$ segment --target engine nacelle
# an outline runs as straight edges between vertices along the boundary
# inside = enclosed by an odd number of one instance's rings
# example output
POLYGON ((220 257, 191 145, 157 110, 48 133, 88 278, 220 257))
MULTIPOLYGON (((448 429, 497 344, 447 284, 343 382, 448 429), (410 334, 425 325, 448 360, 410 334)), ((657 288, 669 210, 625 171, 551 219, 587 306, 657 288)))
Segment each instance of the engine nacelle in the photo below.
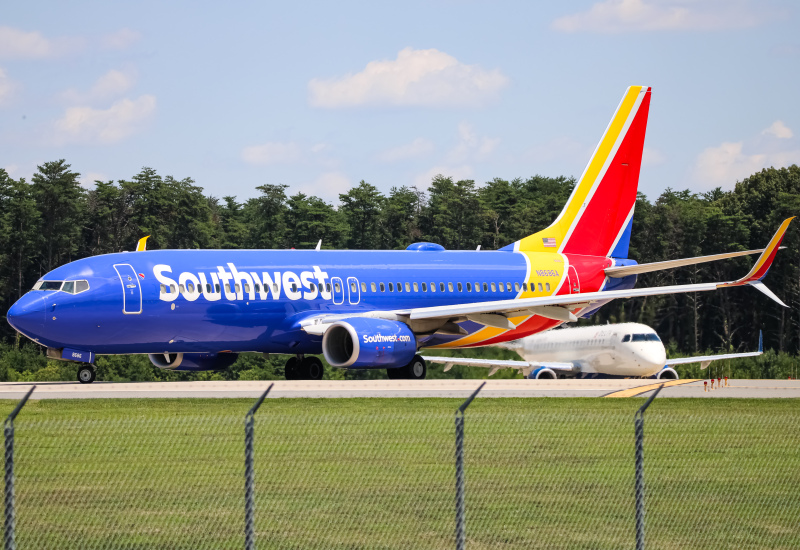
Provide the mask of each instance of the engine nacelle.
POLYGON ((673 369, 669 367, 665 367, 654 377, 659 380, 678 380, 679 376, 677 372, 673 369))
POLYGON ((153 365, 161 369, 180 371, 196 371, 223 370, 229 367, 236 361, 238 354, 234 353, 171 353, 167 354, 149 354, 148 357, 153 365))
POLYGON ((417 346, 414 334, 406 324, 395 321, 371 318, 352 317, 335 322, 324 333, 322 344, 324 357, 331 366, 355 368, 390 368, 404 366, 410 363, 416 353, 417 346))
POLYGON ((529 374, 528 379, 538 379, 553 380, 557 379, 557 375, 555 371, 549 368, 544 367, 540 367, 529 374))

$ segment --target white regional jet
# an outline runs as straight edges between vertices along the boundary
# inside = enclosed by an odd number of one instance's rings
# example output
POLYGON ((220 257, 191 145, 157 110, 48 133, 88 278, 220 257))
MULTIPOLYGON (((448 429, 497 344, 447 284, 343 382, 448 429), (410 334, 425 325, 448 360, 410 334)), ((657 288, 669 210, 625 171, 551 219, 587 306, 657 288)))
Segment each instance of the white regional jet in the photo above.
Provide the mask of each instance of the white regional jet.
POLYGON ((532 335, 500 346, 516 351, 525 361, 472 359, 437 356, 424 356, 427 362, 445 364, 445 372, 455 364, 492 369, 489 376, 504 368, 519 369, 526 378, 536 379, 577 378, 637 378, 678 379, 678 374, 672 367, 679 364, 700 363, 703 370, 713 360, 758 356, 763 352, 762 336, 759 337, 759 351, 753 352, 667 359, 663 343, 652 328, 638 323, 622 323, 555 330, 532 335))

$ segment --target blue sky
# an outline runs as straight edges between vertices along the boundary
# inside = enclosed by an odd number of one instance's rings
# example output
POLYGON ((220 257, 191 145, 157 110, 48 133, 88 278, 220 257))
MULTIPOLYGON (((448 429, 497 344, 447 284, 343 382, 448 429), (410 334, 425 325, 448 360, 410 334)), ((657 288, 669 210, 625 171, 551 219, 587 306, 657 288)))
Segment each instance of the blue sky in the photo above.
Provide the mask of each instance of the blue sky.
POLYGON ((653 199, 667 187, 705 191, 718 186, 730 190, 736 181, 766 166, 786 166, 800 161, 798 4, 789 1, 639 0, 552 2, 461 1, 240 3, 200 2, 99 2, 77 1, 5 5, 0 23, 0 164, 14 177, 30 178, 39 163, 65 158, 91 188, 93 180, 128 179, 145 165, 178 178, 191 177, 212 196, 255 197, 256 186, 274 182, 330 201, 363 179, 387 193, 392 186, 427 186, 435 174, 485 181, 536 175, 580 175, 628 84, 652 85, 653 92, 640 189, 653 199))

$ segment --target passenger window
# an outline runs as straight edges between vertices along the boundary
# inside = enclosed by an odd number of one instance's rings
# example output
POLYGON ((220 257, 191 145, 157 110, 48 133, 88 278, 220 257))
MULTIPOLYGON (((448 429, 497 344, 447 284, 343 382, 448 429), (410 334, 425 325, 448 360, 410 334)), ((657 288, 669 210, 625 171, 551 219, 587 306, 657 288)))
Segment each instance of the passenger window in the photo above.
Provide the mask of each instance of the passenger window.
POLYGON ((350 288, 351 292, 357 292, 357 286, 355 282, 351 282, 350 284, 350 288))
POLYGON ((436 292, 436 284, 432 282, 430 286, 431 292, 436 292))
POLYGON ((462 292, 462 283, 458 282, 460 283, 457 283, 457 287, 459 292, 462 292))
POLYGON ((449 292, 453 292, 453 286, 452 282, 448 282, 447 285, 448 290, 449 292))
POLYGON ((249 284, 245 283, 244 286, 244 292, 249 293, 250 293, 250 288, 249 284))
POLYGON ((194 286, 192 282, 188 282, 186 287, 188 292, 190 293, 194 293, 194 286))
POLYGON ((167 290, 166 291, 166 286, 163 284, 160 285, 160 290, 161 294, 166 294, 167 290))
POLYGON ((405 285, 405 290, 406 292, 410 292, 411 290, 410 283, 406 282, 405 285))
POLYGON ((506 282, 506 289, 509 293, 510 292, 512 291, 512 287, 511 283, 506 282))
POLYGON ((324 288, 322 283, 318 283, 317 285, 320 293, 324 292, 324 288))
POLYGON ((517 292, 519 292, 520 288, 520 284, 519 283, 515 283, 514 286, 514 290, 517 292))
POLYGON ((74 281, 65 281, 63 285, 61 290, 67 293, 74 294, 74 281))
MULTIPOLYGON (((210 294, 212 292, 211 285, 212 284, 206 284, 206 293, 210 294)), ((258 285, 256 285, 257 287, 258 289, 258 285)))
POLYGON ((171 285, 169 286, 170 290, 170 293, 175 293, 177 290, 175 285, 171 285))
MULTIPOLYGON (((330 293, 331 291, 331 285, 330 283, 326 283, 326 289, 327 293, 330 293)), ((275 291, 277 292, 278 288, 277 289, 277 284, 274 284, 275 291)))
POLYGON ((624 343, 624 342, 628 342, 631 340, 631 336, 630 334, 626 334, 622 339, 621 341, 624 343))
MULTIPOLYGON (((237 294, 241 292, 241 285, 237 283, 235 285, 235 291, 237 294)), ((296 286, 295 287, 296 289, 296 286)))
POLYGON ((494 282, 491 283, 491 288, 492 292, 496 292, 496 286, 494 282))
POLYGON ((82 281, 76 281, 75 286, 75 294, 80 293, 89 290, 89 285, 88 281, 84 280, 80 280, 82 281))
POLYGON ((334 283, 335 292, 340 292, 341 290, 340 284, 338 282, 334 283))
POLYGON ((383 282, 381 282, 380 284, 379 282, 380 290, 381 292, 385 292, 385 286, 383 282))
POLYGON ((179 287, 181 293, 185 293, 185 286, 182 284, 180 284, 179 287))
POLYGON ((428 292, 427 283, 423 282, 422 284, 422 288, 423 292, 428 292))
POLYGON ((504 292, 504 283, 500 282, 502 283, 498 283, 498 288, 499 292, 504 292))
POLYGON ((439 288, 441 292, 444 292, 445 290, 445 286, 443 282, 440 282, 439 284, 439 288))
POLYGON ((376 285, 373 281, 372 283, 371 281, 370 286, 372 292, 376 292, 376 285))
POLYGON ((219 284, 215 284, 216 293, 220 293, 220 286, 219 284))
POLYGON ((258 283, 254 283, 255 291, 260 293, 261 291, 261 285, 258 283))
POLYGON ((392 282, 388 283, 389 292, 394 292, 394 286, 392 282))
POLYGON ((483 283, 483 290, 484 292, 488 292, 488 285, 487 283, 483 283))
POLYGON ((472 286, 470 282, 467 282, 466 284, 467 292, 472 292, 472 286))
POLYGON ((543 292, 543 288, 542 283, 538 283, 538 288, 539 292, 543 292))
POLYGON ((419 292, 418 282, 414 282, 413 285, 414 292, 419 292))
POLYGON ((550 292, 550 284, 549 282, 545 284, 546 291, 549 292, 550 292))
MULTIPOLYGON (((298 290, 297 284, 296 283, 292 283, 291 287, 291 291, 293 292, 297 292, 298 290)), ((238 286, 240 285, 236 285, 237 289, 236 289, 238 293, 238 286)), ((338 291, 338 288, 337 289, 338 291)))
POLYGON ((524 292, 527 292, 527 284, 526 282, 522 284, 522 288, 524 292))
POLYGON ((366 283, 362 282, 361 284, 361 288, 362 292, 366 292, 366 283))
POLYGON ((403 291, 402 284, 403 283, 397 283, 396 286, 397 292, 401 292, 403 291))

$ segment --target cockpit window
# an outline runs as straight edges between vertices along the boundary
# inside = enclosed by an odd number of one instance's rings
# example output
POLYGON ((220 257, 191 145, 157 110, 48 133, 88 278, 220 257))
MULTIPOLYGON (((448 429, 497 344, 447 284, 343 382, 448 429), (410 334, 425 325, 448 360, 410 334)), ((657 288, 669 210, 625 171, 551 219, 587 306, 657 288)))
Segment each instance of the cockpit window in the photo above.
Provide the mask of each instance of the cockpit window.
POLYGON ((632 341, 634 342, 657 341, 661 341, 656 333, 652 333, 650 334, 634 334, 632 337, 632 341))
POLYGON ((61 291, 72 294, 77 294, 89 290, 89 284, 87 280, 71 281, 46 281, 40 280, 34 285, 33 290, 52 291, 61 291))
POLYGON ((63 284, 63 281, 38 281, 33 288, 34 290, 55 291, 60 290, 63 284))
POLYGON ((622 338, 622 342, 628 342, 631 340, 631 336, 630 334, 627 334, 622 338))

